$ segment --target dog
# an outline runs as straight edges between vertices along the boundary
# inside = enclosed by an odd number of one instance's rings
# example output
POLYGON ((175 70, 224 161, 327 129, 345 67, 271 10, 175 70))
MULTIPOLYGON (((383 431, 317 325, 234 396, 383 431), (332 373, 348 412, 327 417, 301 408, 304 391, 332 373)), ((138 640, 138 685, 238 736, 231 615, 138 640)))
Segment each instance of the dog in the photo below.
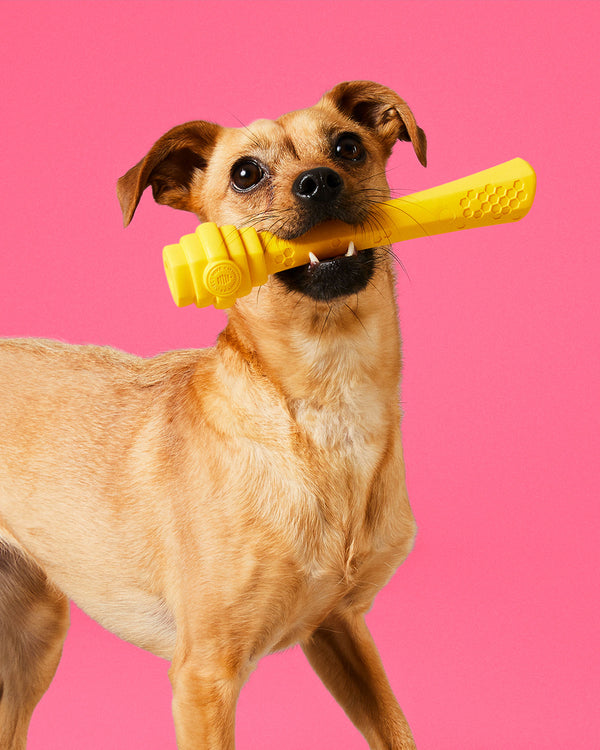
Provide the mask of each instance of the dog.
MULTIPOLYGON (((147 360, 103 347, 70 345, 46 340, 2 340, 0 350, 0 749, 23 750, 32 712, 54 676, 69 623, 69 599, 111 632, 169 661, 178 750, 229 750, 234 747, 236 699, 260 657, 299 643, 313 668, 373 749, 414 749, 412 733, 391 689, 364 618, 375 597, 413 547, 416 528, 406 492, 400 429, 399 385, 402 365, 391 248, 377 247, 356 252, 352 246, 338 257, 283 271, 235 303, 214 348, 166 353, 147 360)), ((377 221, 377 203, 390 197, 385 166, 396 140, 410 142, 421 164, 426 165, 426 138, 406 103, 391 89, 365 80, 338 84, 311 107, 235 129, 197 120, 170 129, 118 182, 118 197, 127 226, 147 186, 157 202, 195 213, 200 220, 268 230, 285 239, 298 237, 319 223, 337 219, 354 225, 377 221)))

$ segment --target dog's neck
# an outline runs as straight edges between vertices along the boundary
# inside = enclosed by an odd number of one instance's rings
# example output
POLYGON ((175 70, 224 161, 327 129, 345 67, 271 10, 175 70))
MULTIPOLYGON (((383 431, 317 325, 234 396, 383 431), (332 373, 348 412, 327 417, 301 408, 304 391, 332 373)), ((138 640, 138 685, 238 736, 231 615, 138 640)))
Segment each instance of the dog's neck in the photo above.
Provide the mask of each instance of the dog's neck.
POLYGON ((394 278, 391 268, 379 270, 372 285, 357 296, 324 304, 281 292, 276 286, 268 285, 255 294, 238 301, 230 313, 228 325, 219 338, 218 348, 236 358, 242 357, 250 368, 267 378, 282 396, 294 418, 308 425, 316 423, 324 413, 346 414, 349 421, 360 422, 361 417, 366 430, 372 418, 374 424, 383 414, 395 418, 400 376, 400 342, 394 293, 394 278))

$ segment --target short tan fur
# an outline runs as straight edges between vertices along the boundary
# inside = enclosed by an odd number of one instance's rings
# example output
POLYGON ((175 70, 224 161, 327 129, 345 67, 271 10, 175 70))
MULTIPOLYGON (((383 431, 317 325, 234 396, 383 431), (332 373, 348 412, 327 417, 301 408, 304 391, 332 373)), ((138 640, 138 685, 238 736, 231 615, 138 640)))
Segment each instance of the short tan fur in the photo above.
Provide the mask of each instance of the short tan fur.
MULTIPOLYGON (((415 748, 408 724, 394 697, 364 619, 377 593, 413 547, 415 524, 406 493, 400 431, 399 389, 401 364, 393 263, 388 247, 300 269, 295 277, 276 277, 235 304, 214 348, 166 353, 148 360, 107 348, 69 345, 45 340, 2 340, 0 349, 0 750, 23 750, 32 711, 53 678, 67 629, 69 598, 113 633, 171 661, 174 719, 179 750, 231 750, 234 746, 235 708, 239 691, 261 657, 299 642, 316 672, 375 750, 415 748)), ((249 225, 291 238, 329 217, 360 223, 373 203, 389 197, 384 167, 396 140, 409 140, 424 165, 426 141, 407 105, 389 88, 360 80, 338 85, 312 107, 234 130, 199 121, 180 126, 161 137, 145 157, 119 180, 118 193, 127 225, 145 189, 151 185, 156 200, 220 224, 249 225)))

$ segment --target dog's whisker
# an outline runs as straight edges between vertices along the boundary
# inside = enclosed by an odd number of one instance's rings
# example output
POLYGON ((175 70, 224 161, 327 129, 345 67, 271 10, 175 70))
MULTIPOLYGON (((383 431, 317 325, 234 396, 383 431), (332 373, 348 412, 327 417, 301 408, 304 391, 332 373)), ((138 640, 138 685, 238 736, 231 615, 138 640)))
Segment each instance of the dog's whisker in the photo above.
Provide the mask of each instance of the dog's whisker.
POLYGON ((253 133, 251 129, 234 113, 230 111, 229 113, 239 124, 241 129, 246 133, 253 144, 256 148, 260 148, 261 146, 257 136, 253 133))
POLYGON ((328 311, 324 319, 319 336, 317 343, 317 349, 319 346, 324 332, 333 310, 333 306, 329 303, 328 311))
POLYGON ((386 296, 374 282, 373 279, 369 280, 369 286, 372 288, 385 300, 386 296))
POLYGON ((363 329, 368 338, 370 339, 371 337, 367 329, 360 318, 356 310, 352 309, 352 307, 346 303, 344 303, 345 307, 349 310, 360 325, 363 329))
MULTIPOLYGON (((397 203, 391 206, 392 210, 396 211, 402 214, 407 217, 419 227, 423 232, 426 236, 428 233, 421 223, 407 210, 400 207, 397 203)), ((380 211, 382 210, 375 205, 373 213, 377 213, 378 209, 380 211)), ((397 201, 404 200, 410 207, 410 202, 402 198, 398 198, 397 201)))

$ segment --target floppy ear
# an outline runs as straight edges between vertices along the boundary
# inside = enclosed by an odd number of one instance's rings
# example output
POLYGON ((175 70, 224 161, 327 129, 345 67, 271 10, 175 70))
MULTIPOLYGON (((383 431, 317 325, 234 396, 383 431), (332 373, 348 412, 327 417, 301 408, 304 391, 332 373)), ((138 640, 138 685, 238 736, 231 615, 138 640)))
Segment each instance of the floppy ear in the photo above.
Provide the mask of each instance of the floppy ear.
POLYGON ((189 189, 195 170, 203 170, 207 164, 221 129, 219 125, 203 121, 193 121, 175 127, 161 137, 142 160, 117 181, 117 194, 121 206, 125 227, 130 223, 144 190, 151 184, 154 199, 159 203, 185 210, 191 210, 189 189))
POLYGON ((408 105, 392 90, 379 84, 368 81, 353 81, 339 84, 322 97, 321 102, 327 102, 334 105, 338 110, 358 123, 374 131, 379 137, 390 152, 396 140, 411 141, 415 152, 421 164, 426 167, 426 137, 424 131, 419 127, 408 105))

